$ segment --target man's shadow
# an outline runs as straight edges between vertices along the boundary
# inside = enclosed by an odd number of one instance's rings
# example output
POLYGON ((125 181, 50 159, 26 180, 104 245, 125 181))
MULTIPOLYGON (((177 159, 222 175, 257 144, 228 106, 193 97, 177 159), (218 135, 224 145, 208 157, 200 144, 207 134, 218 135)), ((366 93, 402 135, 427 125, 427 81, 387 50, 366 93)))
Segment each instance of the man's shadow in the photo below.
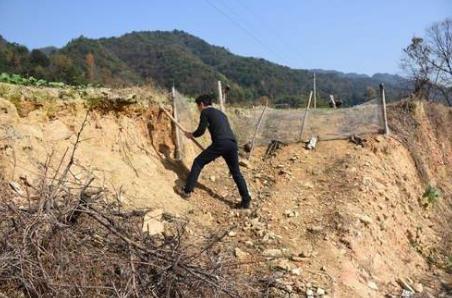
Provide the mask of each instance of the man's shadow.
MULTIPOLYGON (((152 124, 148 121, 148 128, 151 144, 157 155, 160 161, 165 168, 175 173, 178 178, 175 183, 174 190, 179 187, 183 187, 188 176, 191 171, 185 166, 181 160, 176 160, 173 155, 169 146, 165 144, 159 144, 157 149, 154 141, 153 134, 154 129, 152 124), (161 156, 163 153, 164 157, 161 156)), ((232 202, 227 200, 222 196, 217 193, 212 189, 205 185, 197 181, 197 187, 202 190, 208 193, 211 197, 216 199, 227 205, 232 208, 236 205, 232 202)))

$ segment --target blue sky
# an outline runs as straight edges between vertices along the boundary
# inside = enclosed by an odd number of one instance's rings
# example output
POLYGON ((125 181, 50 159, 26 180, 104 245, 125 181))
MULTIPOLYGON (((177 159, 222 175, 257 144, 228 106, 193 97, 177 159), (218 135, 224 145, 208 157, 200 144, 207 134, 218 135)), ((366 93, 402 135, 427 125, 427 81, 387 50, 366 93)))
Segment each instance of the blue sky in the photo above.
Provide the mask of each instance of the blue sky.
POLYGON ((183 30, 200 37, 213 44, 223 46, 240 55, 260 57, 295 68, 319 68, 371 74, 378 72, 399 73, 399 62, 402 48, 408 44, 412 36, 422 34, 425 28, 432 23, 452 16, 452 0, 278 0, 174 0, 170 1, 142 0, 119 1, 115 0, 0 0, 0 34, 7 40, 23 44, 30 48, 35 48, 52 45, 60 47, 72 39, 81 35, 94 38, 116 36, 132 31, 151 30, 183 30))

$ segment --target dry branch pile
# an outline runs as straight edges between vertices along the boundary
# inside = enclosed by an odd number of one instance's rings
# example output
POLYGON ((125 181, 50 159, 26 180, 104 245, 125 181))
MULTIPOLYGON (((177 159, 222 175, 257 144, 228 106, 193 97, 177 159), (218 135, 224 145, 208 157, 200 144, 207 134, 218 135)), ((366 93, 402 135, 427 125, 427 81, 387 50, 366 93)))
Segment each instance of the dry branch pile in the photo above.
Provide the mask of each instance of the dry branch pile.
POLYGON ((174 224, 179 227, 174 235, 157 239, 150 236, 142 231, 143 212, 125 212, 117 201, 107 200, 105 192, 100 188, 91 187, 93 178, 75 183, 69 179, 81 133, 86 122, 85 118, 73 148, 67 151, 71 155, 63 157, 57 169, 49 169, 50 162, 43 165, 42 178, 38 185, 29 185, 26 194, 21 197, 9 190, 9 185, 0 179, 0 296, 61 297, 72 297, 76 296, 91 297, 116 296, 121 297, 192 297, 239 296, 252 288, 238 281, 240 277, 231 272, 233 266, 226 266, 221 257, 211 252, 212 243, 207 244, 206 249, 190 249, 184 244, 183 225, 174 224))

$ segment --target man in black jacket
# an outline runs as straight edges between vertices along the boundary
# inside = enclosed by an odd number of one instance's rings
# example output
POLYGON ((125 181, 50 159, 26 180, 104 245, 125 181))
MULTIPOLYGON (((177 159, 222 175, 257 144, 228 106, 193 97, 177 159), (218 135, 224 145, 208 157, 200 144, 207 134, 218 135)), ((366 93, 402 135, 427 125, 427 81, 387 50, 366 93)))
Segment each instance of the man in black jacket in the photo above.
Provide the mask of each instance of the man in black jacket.
POLYGON ((212 96, 208 95, 201 95, 196 100, 197 107, 201 113, 199 126, 193 133, 187 132, 186 135, 188 138, 199 137, 203 135, 208 128, 213 143, 199 155, 195 159, 192 166, 191 171, 187 179, 185 187, 179 191, 180 195, 185 198, 189 198, 194 188, 200 173, 204 166, 213 161, 220 156, 224 158, 229 168, 231 174, 237 186, 242 199, 240 204, 236 207, 246 209, 250 207, 250 197, 245 180, 240 172, 238 154, 238 149, 237 142, 235 138, 226 115, 221 111, 212 107, 212 96))

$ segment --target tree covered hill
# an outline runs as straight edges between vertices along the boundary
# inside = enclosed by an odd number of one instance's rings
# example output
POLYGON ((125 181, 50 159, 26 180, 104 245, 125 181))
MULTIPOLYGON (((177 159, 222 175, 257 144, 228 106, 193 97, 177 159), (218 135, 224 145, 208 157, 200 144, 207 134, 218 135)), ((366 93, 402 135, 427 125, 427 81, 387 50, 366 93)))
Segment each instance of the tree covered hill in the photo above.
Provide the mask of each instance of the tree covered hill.
MULTIPOLYGON (((230 86, 229 100, 237 102, 251 102, 265 96, 270 98, 275 103, 289 103, 295 106, 303 104, 312 88, 313 71, 291 68, 273 63, 263 59, 236 55, 224 48, 211 45, 201 39, 182 31, 171 31, 133 32, 117 37, 94 39, 80 37, 71 41, 61 49, 48 47, 42 50, 35 49, 30 52, 23 46, 8 42, 0 37, 0 72, 12 72, 55 81, 59 80, 71 84, 98 83, 113 86, 118 86, 147 83, 151 81, 164 88, 170 88, 173 84, 183 93, 194 95, 204 92, 216 92, 216 80, 221 80, 226 85, 230 86)), ((348 105, 357 104, 375 96, 380 82, 385 82, 389 99, 399 99, 406 91, 407 81, 400 77, 387 74, 377 74, 371 77, 366 75, 346 74, 340 72, 316 70, 317 83, 320 102, 326 103, 330 93, 341 99, 348 105)))

